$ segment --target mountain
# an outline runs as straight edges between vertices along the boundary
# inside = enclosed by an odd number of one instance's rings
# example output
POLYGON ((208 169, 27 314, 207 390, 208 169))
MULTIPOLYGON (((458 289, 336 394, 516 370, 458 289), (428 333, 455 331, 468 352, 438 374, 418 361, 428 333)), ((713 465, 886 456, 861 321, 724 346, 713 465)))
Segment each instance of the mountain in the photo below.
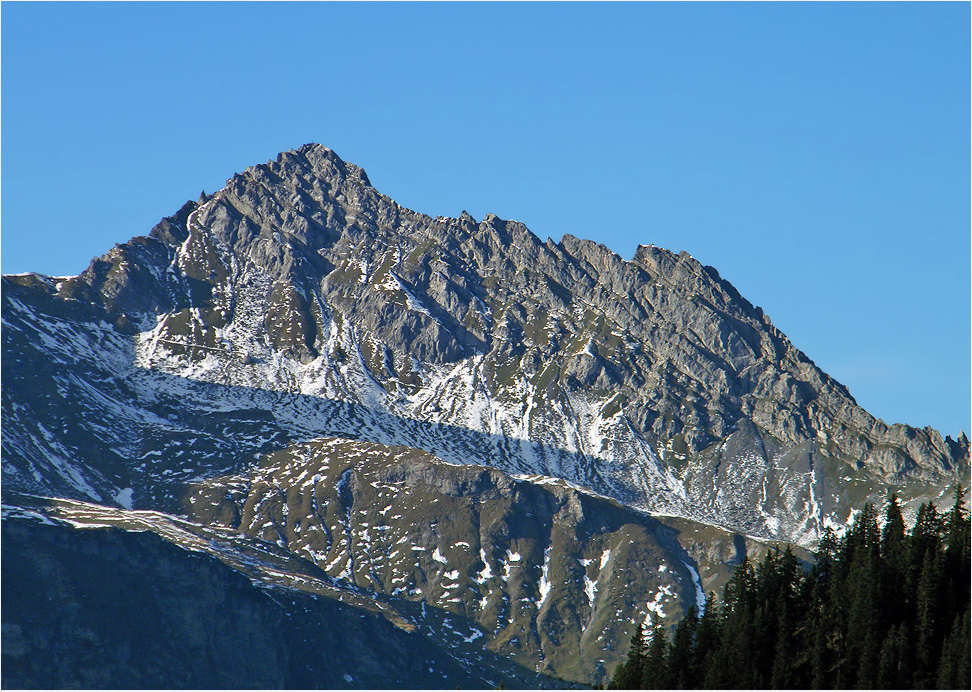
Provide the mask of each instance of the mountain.
POLYGON ((784 541, 810 547, 826 526, 841 529, 867 501, 879 502, 893 489, 907 502, 939 497, 956 481, 969 482, 969 441, 875 419, 856 404, 846 388, 820 370, 712 268, 653 246, 641 246, 630 262, 594 242, 573 238, 542 242, 521 223, 496 218, 433 218, 405 209, 373 188, 365 171, 312 143, 235 176, 219 192, 188 203, 145 235, 115 247, 76 277, 4 276, 2 286, 2 461, 5 522, 67 522, 93 537, 92 523, 153 532, 186 549, 202 550, 263 587, 306 592, 382 616, 413 637, 458 651, 458 666, 472 672, 486 653, 547 676, 594 684, 608 675, 631 631, 619 612, 674 619, 697 601, 699 589, 717 589, 738 559, 784 541))

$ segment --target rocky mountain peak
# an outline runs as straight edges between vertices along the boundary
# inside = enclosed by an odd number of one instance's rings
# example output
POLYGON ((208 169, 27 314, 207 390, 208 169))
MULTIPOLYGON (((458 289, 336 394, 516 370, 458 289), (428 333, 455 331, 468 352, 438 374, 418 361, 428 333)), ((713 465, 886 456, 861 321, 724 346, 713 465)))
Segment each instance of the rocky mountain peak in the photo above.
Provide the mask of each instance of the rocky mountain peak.
MULTIPOLYGON (((319 144, 307 144, 233 176, 221 190, 187 203, 148 232, 108 250, 77 277, 3 276, 2 438, 4 540, 45 547, 18 584, 55 584, 77 564, 130 573, 116 546, 123 543, 165 566, 156 576, 209 574, 213 585, 242 583, 233 602, 246 632, 266 632, 257 612, 293 633, 278 660, 304 660, 306 642, 345 641, 339 623, 358 622, 357 640, 395 641, 400 684, 420 686, 427 670, 439 686, 550 685, 543 672, 592 685, 602 683, 632 633, 617 613, 634 613, 641 623, 670 622, 722 585, 737 562, 782 541, 810 547, 827 527, 842 532, 864 504, 897 492, 906 511, 969 480, 969 440, 874 419, 718 273, 688 255, 646 245, 628 262, 602 244, 569 235, 542 243, 523 223, 495 216, 432 217, 402 207, 373 188, 365 172, 319 144), (161 540, 214 558, 207 566, 159 548, 161 540), (266 599, 261 589, 288 594, 291 600, 266 599)), ((368 655, 350 651, 344 674, 319 670, 319 657, 268 679, 304 686, 376 681, 368 655)), ((19 632, 60 632, 63 605, 36 621, 33 607, 17 613, 16 670, 52 668, 19 632)), ((210 600, 181 602, 175 613, 211 612, 210 600)), ((196 616, 164 627, 197 632, 196 616)), ((88 630, 72 624, 70 635, 90 644, 88 630)), ((157 680, 157 656, 152 655, 144 681, 157 680)), ((239 660, 232 647, 211 660, 239 660)))
POLYGON ((968 471, 968 442, 945 440, 934 431, 884 424, 859 407, 844 387, 823 372, 715 271, 686 254, 642 244, 628 262, 604 245, 565 234, 559 243, 541 241, 524 224, 488 214, 479 223, 469 214, 435 218, 403 208, 373 188, 365 172, 320 144, 307 144, 233 176, 222 189, 162 221, 146 238, 135 238, 97 259, 79 276, 57 284, 55 298, 93 304, 116 329, 153 348, 137 358, 142 368, 193 373, 207 381, 239 382, 355 401, 409 420, 471 430, 508 443, 476 453, 478 463, 567 479, 643 509, 663 510, 806 541, 824 526, 827 511, 846 517, 847 495, 817 497, 821 464, 864 476, 875 494, 890 484, 916 482, 937 484, 968 471), (792 494, 772 500, 762 492, 729 511, 723 499, 730 480, 744 484, 785 483, 792 494))

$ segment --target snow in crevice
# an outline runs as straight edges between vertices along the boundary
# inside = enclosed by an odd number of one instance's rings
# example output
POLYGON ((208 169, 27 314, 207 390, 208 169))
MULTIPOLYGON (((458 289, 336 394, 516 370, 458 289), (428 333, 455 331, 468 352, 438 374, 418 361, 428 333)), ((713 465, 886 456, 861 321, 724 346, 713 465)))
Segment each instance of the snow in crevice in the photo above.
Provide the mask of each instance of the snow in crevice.
POLYGON ((587 597, 590 609, 593 610, 597 591, 597 580, 592 580, 585 574, 583 577, 583 588, 584 592, 587 597))
POLYGON ((551 583, 549 579, 550 557, 551 547, 547 547, 544 553, 544 559, 541 577, 538 585, 539 599, 537 603, 537 609, 539 610, 546 600, 551 590, 551 583))
POLYGON ((607 549, 603 551, 600 561, 599 569, 602 571, 610 559, 612 553, 611 549, 607 549))
POLYGON ((403 281, 393 272, 389 270, 389 275, 394 282, 396 288, 405 296, 407 307, 411 310, 425 315, 441 326, 441 322, 433 314, 426 305, 419 297, 406 287, 403 281))
POLYGON ((696 568, 688 562, 683 561, 683 563, 690 573, 695 591, 695 604, 700 617, 705 611, 706 596, 702 586, 700 576, 696 568))
POLYGON ((489 579, 493 577, 492 569, 486 555, 485 550, 481 548, 480 551, 480 557, 485 567, 477 574, 475 581, 482 586, 489 579))

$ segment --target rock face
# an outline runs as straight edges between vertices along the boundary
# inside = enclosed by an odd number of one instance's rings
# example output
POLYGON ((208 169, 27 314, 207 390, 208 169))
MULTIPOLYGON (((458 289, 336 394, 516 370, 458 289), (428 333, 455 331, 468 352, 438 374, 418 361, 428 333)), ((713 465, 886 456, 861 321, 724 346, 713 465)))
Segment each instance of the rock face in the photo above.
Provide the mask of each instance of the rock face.
MULTIPOLYGON (((969 478, 969 441, 874 419, 711 268, 659 248, 642 246, 628 262, 599 244, 571 237, 542 242, 521 223, 486 217, 433 218, 407 210, 374 189, 363 170, 312 143, 235 176, 217 193, 188 204, 149 232, 109 251, 77 277, 3 277, 2 461, 4 502, 22 494, 83 500, 119 510, 150 509, 234 531, 285 550, 288 570, 306 562, 338 582, 412 604, 444 595, 440 573, 459 571, 460 601, 441 606, 481 632, 490 649, 552 674, 596 683, 597 668, 573 667, 552 642, 598 663, 590 621, 603 633, 608 619, 595 620, 583 592, 560 593, 550 573, 583 587, 577 560, 594 560, 602 539, 576 538, 587 517, 574 512, 597 495, 619 503, 614 511, 652 512, 693 538, 687 560, 708 589, 739 552, 738 535, 810 545, 827 525, 840 529, 866 500, 880 502, 891 488, 908 501, 939 496, 951 483, 969 478), (406 576, 355 552, 355 519, 344 510, 399 482, 397 496, 431 526, 431 497, 463 516, 450 540, 471 546, 432 565, 418 549, 406 576), (525 596, 507 582, 476 583, 470 570, 497 569, 505 550, 519 553, 530 584, 551 578, 547 599, 528 589, 535 609, 515 610, 525 596), (471 506, 520 507, 510 498, 529 496, 532 509, 517 519, 533 532, 517 539, 480 532, 471 506), (493 601, 474 607, 491 593, 503 593, 509 612, 493 601), (704 531, 693 521, 726 529, 704 531), (395 461, 403 447, 410 463, 395 461)), ((646 554, 633 559, 657 570, 663 552, 658 526, 641 523, 646 554)), ((680 567, 675 579, 679 612, 693 603, 692 573, 680 567)), ((435 530, 419 535, 403 524, 389 534, 432 552, 435 530)), ((652 603, 662 584, 631 582, 635 600, 652 603)))

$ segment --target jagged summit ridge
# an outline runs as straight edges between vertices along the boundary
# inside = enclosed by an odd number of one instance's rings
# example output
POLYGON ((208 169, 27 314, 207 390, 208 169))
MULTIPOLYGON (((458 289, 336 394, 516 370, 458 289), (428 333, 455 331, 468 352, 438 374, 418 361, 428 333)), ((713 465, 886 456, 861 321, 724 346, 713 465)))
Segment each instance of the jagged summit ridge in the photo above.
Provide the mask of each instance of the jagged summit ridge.
MULTIPOLYGON (((423 448, 448 461, 496 466, 506 472, 561 477, 636 507, 717 522, 748 533, 809 542, 827 523, 841 524, 860 500, 906 484, 936 487, 968 474, 968 441, 877 420, 858 406, 845 388, 820 370, 717 272, 687 255, 642 245, 628 262, 603 245, 566 234, 559 242, 539 240, 524 224, 488 215, 478 222, 470 215, 434 218, 406 209, 372 187, 365 171, 318 144, 308 144, 232 177, 222 189, 164 220, 146 236, 117 247, 74 278, 30 288, 61 311, 78 303, 128 338, 133 382, 152 373, 236 389, 265 391, 269 398, 246 405, 278 417, 272 428, 295 439, 331 434, 423 448), (331 401, 356 405, 355 418, 335 413, 331 401), (852 477, 856 491, 841 488, 852 477)), ((27 331, 40 329, 39 298, 19 284, 4 291, 5 311, 27 331)), ((5 467, 32 468, 23 449, 51 445, 39 430, 5 444, 5 467)), ((77 443, 58 440, 69 451, 77 443)))

